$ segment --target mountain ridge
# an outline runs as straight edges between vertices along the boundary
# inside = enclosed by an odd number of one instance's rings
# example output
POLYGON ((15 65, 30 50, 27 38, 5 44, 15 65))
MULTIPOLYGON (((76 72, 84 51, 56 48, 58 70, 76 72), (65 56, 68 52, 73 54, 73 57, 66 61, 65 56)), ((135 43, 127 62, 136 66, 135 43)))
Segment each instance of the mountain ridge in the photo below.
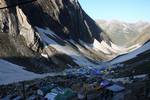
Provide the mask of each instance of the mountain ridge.
POLYGON ((150 39, 149 37, 150 35, 149 31, 150 23, 142 21, 138 21, 133 23, 125 22, 117 20, 107 20, 109 21, 103 20, 96 20, 96 21, 99 25, 106 33, 111 39, 115 44, 125 46, 131 46, 135 44, 140 44, 145 42, 150 39), (140 42, 137 42, 138 41, 140 42))
MULTIPOLYGON (((37 0, 37 1, 23 5, 19 5, 15 7, 1 10, 2 25, 2 32, 9 35, 6 37, 10 42, 10 43, 15 49, 10 54, 4 50, 7 55, 0 54, 1 58, 11 58, 7 60, 17 64, 18 62, 12 59, 12 55, 15 58, 19 57, 28 58, 32 59, 28 59, 31 66, 30 70, 33 70, 37 66, 36 62, 41 62, 38 68, 44 68, 43 70, 47 72, 50 70, 52 65, 61 69, 61 64, 63 69, 69 65, 75 66, 82 65, 81 63, 78 63, 80 57, 86 62, 91 62, 87 59, 97 59, 103 60, 95 54, 95 50, 91 48, 91 49, 86 48, 82 43, 91 44, 94 42, 94 38, 99 41, 103 41, 100 39, 107 39, 104 41, 110 42, 107 36, 103 33, 101 34, 102 30, 82 9, 79 3, 74 0, 59 0, 55 1, 51 0, 37 0), (88 55, 83 55, 83 49, 86 52, 90 52, 91 54, 86 53, 88 55), (73 41, 74 46, 70 44, 71 40, 73 41), (80 46, 80 50, 82 48, 79 52, 79 48, 76 47, 76 45, 80 46), (66 52, 67 50, 68 48, 68 52, 66 52), (73 60, 76 59, 77 61, 73 60)), ((13 0, 6 0, 8 1, 3 1, 6 5, 10 5, 18 1, 17 0, 11 1, 13 0)), ((100 51, 98 55, 102 55, 102 59, 108 59, 100 51)), ((25 63, 18 63, 26 67, 27 67, 25 63)), ((5 44, 4 45, 2 49, 6 49, 5 44)), ((86 63, 82 62, 84 65, 88 65, 86 63)))
MULTIPOLYGON (((87 15, 80 5, 76 0, 38 0, 34 2, 23 5, 17 5, 14 7, 1 10, 0 15, 2 19, 0 25, 1 23, 0 42, 0 57, 2 63, 7 62, 6 66, 10 64, 7 63, 12 63, 23 68, 22 70, 25 70, 31 72, 42 75, 46 73, 48 74, 52 72, 60 72, 70 68, 83 68, 88 69, 95 68, 99 68, 103 67, 107 69, 110 65, 109 61, 118 56, 118 55, 122 56, 142 46, 142 44, 135 44, 129 47, 122 47, 115 44, 108 35, 107 32, 103 31, 93 19, 87 15)), ((3 0, 6 5, 11 4, 19 0, 3 0)), ((6 68, 2 70, 7 70, 6 68)))

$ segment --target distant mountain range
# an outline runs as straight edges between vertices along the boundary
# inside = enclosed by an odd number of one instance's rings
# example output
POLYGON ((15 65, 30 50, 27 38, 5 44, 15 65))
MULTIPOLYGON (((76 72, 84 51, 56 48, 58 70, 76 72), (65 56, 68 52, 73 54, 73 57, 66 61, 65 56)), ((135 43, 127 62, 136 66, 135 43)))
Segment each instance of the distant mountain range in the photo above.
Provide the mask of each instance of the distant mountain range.
POLYGON ((143 43, 148 40, 150 39, 150 23, 146 22, 138 21, 140 22, 133 23, 129 23, 116 20, 112 20, 108 21, 104 20, 96 20, 96 21, 98 24, 106 33, 115 44, 122 46, 127 46, 125 47, 131 46, 135 44, 136 44, 140 43, 139 44, 143 43))

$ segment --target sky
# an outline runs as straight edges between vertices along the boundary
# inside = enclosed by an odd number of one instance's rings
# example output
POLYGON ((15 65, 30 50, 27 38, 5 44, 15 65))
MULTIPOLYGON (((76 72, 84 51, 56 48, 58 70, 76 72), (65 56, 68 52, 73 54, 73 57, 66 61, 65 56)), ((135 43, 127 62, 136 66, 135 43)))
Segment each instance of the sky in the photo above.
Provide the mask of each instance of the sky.
POLYGON ((97 19, 112 20, 117 20, 129 22, 143 21, 147 21, 150 22, 150 0, 78 0, 80 3, 82 7, 87 13, 91 17, 95 20, 97 19))

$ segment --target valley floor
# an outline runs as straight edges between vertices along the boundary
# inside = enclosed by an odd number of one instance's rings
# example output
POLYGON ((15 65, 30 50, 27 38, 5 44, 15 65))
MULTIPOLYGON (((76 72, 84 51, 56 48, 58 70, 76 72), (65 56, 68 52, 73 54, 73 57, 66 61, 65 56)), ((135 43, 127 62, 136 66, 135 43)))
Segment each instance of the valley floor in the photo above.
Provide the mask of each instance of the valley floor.
POLYGON ((135 77, 128 79, 130 80, 126 83, 125 84, 123 80, 122 83, 120 78, 120 82, 110 80, 105 77, 102 78, 100 75, 89 75, 77 74, 75 75, 68 74, 64 75, 60 75, 50 76, 43 78, 39 79, 35 79, 31 81, 27 81, 6 85, 1 85, 0 88, 0 96, 1 100, 21 100, 25 98, 28 100, 41 100, 45 98, 50 98, 47 100, 55 100, 54 98, 58 98, 56 100, 149 100, 150 98, 150 79, 148 75, 144 75, 134 76, 135 77))

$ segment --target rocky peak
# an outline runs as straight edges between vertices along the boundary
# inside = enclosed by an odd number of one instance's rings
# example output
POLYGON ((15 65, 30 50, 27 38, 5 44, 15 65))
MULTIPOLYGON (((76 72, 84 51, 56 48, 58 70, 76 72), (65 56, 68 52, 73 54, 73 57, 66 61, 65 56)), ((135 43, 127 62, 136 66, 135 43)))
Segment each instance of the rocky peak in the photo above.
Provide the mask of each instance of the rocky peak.
MULTIPOLYGON (((8 12, 5 15, 7 14, 9 18, 9 32, 15 34, 20 33, 20 28, 18 27, 22 27, 22 22, 20 19, 21 17, 25 17, 24 22, 26 19, 27 22, 25 24, 28 22, 29 28, 32 26, 33 30, 34 29, 36 25, 38 27, 49 28, 62 38, 67 39, 71 39, 69 38, 76 40, 80 39, 86 42, 91 43, 92 43, 94 37, 98 38, 98 37, 101 32, 101 30, 89 16, 84 12, 80 6, 80 4, 75 0, 54 0, 56 1, 50 0, 20 0, 22 1, 14 0, 4 0, 3 2, 8 6, 12 6, 16 4, 16 7, 10 8, 6 10, 5 8, 3 11, 8 12), (34 1, 34 2, 23 4, 23 2, 28 2, 30 1, 34 1), (20 14, 21 12, 21 16, 20 14), (35 17, 36 15, 36 19, 35 17)), ((24 25, 24 26, 28 27, 28 26, 24 25)))
MULTIPOLYGON (((95 22, 95 21, 90 18, 83 10, 77 0, 1 0, 0 9, 0 14, 2 18, 1 23, 2 29, 1 29, 3 33, 7 34, 7 36, 5 36, 10 43, 10 45, 14 48, 13 52, 8 53, 9 51, 2 50, 8 55, 0 55, 2 59, 7 57, 8 60, 9 56, 10 56, 11 61, 16 63, 17 61, 12 60, 12 55, 16 57, 31 58, 33 59, 29 59, 30 64, 36 66, 37 66, 37 62, 40 63, 39 66, 52 66, 50 65, 54 63, 60 66, 60 64, 64 66, 67 66, 67 64, 74 65, 76 65, 72 58, 74 58, 67 55, 71 53, 63 51, 63 53, 60 53, 61 50, 53 46, 49 46, 50 41, 53 43, 57 42, 59 46, 58 47, 74 50, 70 52, 76 52, 75 54, 79 55, 78 49, 76 49, 76 45, 69 44, 72 42, 66 43, 66 41, 72 40, 77 43, 81 41, 88 44, 93 44, 94 40, 95 37, 98 41, 102 41, 102 39, 107 38, 100 34, 102 31, 95 22), (49 61, 50 62, 52 63, 49 65, 49 61), (49 37, 49 41, 47 40, 49 37), (66 47, 61 47, 64 46, 66 47)), ((83 48, 83 44, 78 44, 82 46, 83 48)), ((78 60, 78 56, 74 56, 77 58, 78 60)), ((5 47, 5 43, 4 46, 2 47, 5 47)), ((92 56, 94 55, 89 55, 92 56)))

